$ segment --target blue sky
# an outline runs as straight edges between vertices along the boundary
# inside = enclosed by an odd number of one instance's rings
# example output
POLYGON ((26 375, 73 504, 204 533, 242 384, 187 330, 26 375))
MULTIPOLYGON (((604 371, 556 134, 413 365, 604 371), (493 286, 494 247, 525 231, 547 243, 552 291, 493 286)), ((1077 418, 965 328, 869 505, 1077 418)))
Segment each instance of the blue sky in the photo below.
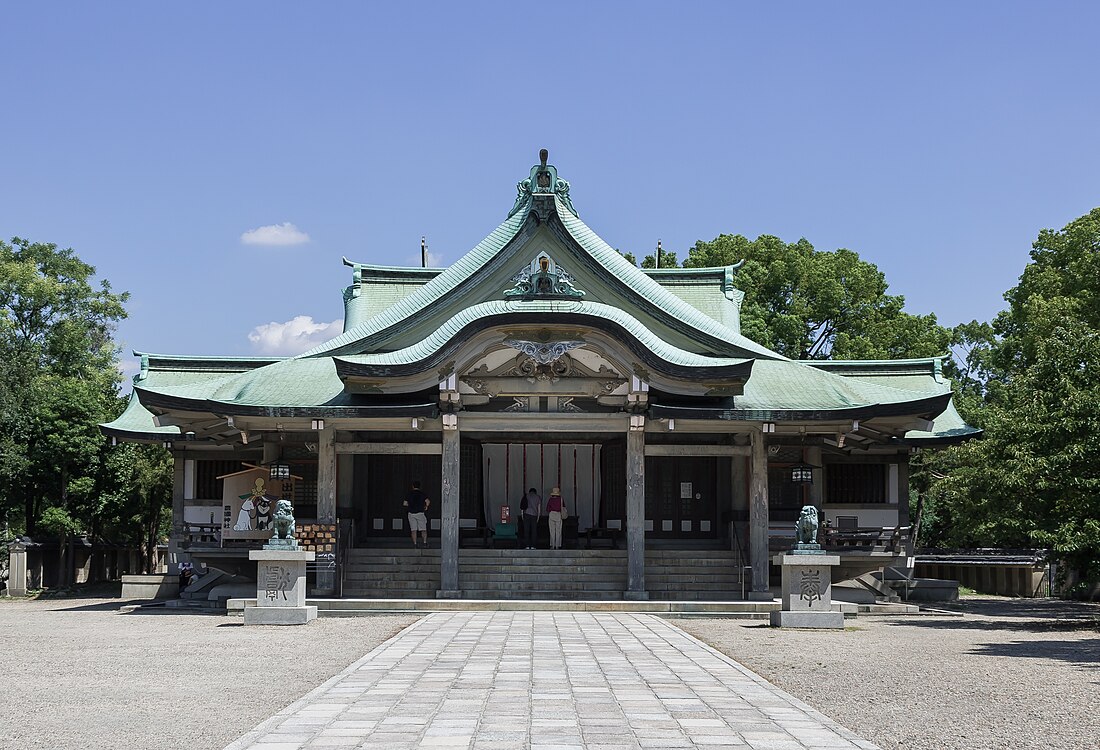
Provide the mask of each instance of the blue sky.
POLYGON ((339 259, 417 265, 421 234, 444 265, 452 262, 501 222, 540 147, 548 148, 584 220, 612 245, 642 256, 660 239, 683 257, 690 244, 724 232, 809 239, 821 250, 847 246, 879 266, 913 313, 935 312, 945 324, 992 317, 1022 270, 1039 229, 1060 226, 1100 204, 1100 100, 1097 3, 923 3, 918 4, 558 3, 26 3, 1 6, 0 233, 70 246, 133 299, 118 336, 126 350, 237 355, 293 346, 288 335, 342 318, 340 290, 351 278, 339 259), (309 240, 298 244, 246 244, 245 232, 290 223, 309 240))

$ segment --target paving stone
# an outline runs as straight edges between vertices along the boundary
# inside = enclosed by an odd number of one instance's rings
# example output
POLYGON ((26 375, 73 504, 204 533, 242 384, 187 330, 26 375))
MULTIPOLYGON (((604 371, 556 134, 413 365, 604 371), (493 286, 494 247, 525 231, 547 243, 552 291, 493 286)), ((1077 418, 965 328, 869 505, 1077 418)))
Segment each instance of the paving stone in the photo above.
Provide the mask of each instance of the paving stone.
POLYGON ((472 748, 476 750, 580 750, 639 750, 643 748, 739 748, 743 750, 879 750, 742 666, 662 620, 649 615, 573 612, 457 612, 430 614, 225 750, 299 750, 303 748, 472 748))

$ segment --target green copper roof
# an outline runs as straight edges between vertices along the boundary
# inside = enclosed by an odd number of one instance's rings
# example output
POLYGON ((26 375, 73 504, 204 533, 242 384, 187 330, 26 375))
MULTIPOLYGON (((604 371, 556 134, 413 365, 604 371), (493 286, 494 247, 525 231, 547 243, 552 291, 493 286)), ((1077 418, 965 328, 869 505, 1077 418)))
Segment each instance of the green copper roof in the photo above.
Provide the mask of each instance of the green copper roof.
POLYGON ((447 321, 432 334, 415 345, 391 352, 344 356, 339 359, 365 364, 404 364, 425 360, 445 346, 464 328, 480 320, 494 316, 508 316, 524 314, 542 314, 547 322, 567 323, 570 316, 587 316, 609 321, 621 327, 656 355, 671 364, 684 367, 712 367, 744 362, 745 358, 714 357, 695 354, 669 344, 654 334, 639 321, 624 310, 601 303, 582 300, 569 301, 553 300, 500 300, 482 303, 463 309, 447 321))
POLYGON ((344 290, 345 309, 344 332, 380 314, 415 292, 444 271, 444 269, 395 267, 356 263, 343 258, 344 264, 353 268, 353 284, 344 290))
MULTIPOLYGON (((407 327, 407 322, 434 310, 437 316, 444 305, 456 307, 466 298, 479 302, 502 298, 504 290, 490 271, 500 271, 493 262, 519 235, 525 224, 534 227, 546 222, 550 216, 538 216, 539 211, 551 207, 571 240, 600 272, 602 282, 617 290, 617 294, 665 325, 678 330, 685 336, 699 338, 701 349, 714 349, 715 354, 783 359, 780 355, 741 335, 738 331, 707 315, 681 299, 627 261, 580 220, 560 194, 548 195, 529 194, 522 205, 477 246, 448 268, 400 299, 388 309, 378 312, 353 313, 355 322, 341 335, 302 355, 308 357, 330 355, 358 355, 384 345, 388 330, 407 327), (536 199, 543 201, 538 208, 534 204, 536 199)), ((452 309, 445 319, 455 316, 452 309)))
POLYGON ((740 334, 740 308, 745 294, 733 286, 732 280, 736 266, 725 267, 673 269, 643 269, 643 273, 685 302, 709 317, 740 334))
POLYGON ((558 216, 573 239, 615 278, 639 294, 644 301, 687 325, 716 339, 727 342, 753 356, 770 359, 784 360, 783 356, 753 341, 705 314, 688 304, 636 267, 603 240, 578 217, 561 208, 559 199, 558 216))
MULTIPOLYGON (((937 359, 878 362, 793 362, 740 334, 739 313, 743 293, 732 285, 734 268, 639 270, 580 220, 569 198, 570 187, 545 160, 517 188, 517 200, 507 219, 448 269, 400 268, 345 262, 354 269, 354 283, 345 293, 345 332, 299 357, 284 359, 195 358, 145 355, 133 398, 121 418, 103 428, 148 433, 152 417, 147 409, 274 415, 298 410, 361 416, 368 410, 403 406, 392 397, 346 391, 342 377, 398 377, 452 367, 455 350, 478 331, 515 325, 575 326, 617 336, 647 370, 702 382, 714 376, 723 384, 746 380, 743 393, 730 400, 732 419, 816 419, 820 413, 936 417, 932 438, 968 429, 948 402, 950 390, 937 359)), ((404 404, 405 408, 436 409, 434 404, 404 404)), ((407 381, 412 389, 422 379, 407 381)))
POLYGON ((346 331, 342 334, 302 355, 306 357, 322 356, 328 353, 359 353, 344 350, 355 345, 370 334, 387 329, 415 316, 427 306, 465 282, 512 240, 526 220, 526 213, 518 212, 502 223, 473 249, 440 274, 384 311, 346 331))
POLYGON ((132 393, 123 412, 115 420, 100 425, 101 432, 109 436, 124 436, 132 438, 139 436, 144 436, 148 439, 160 439, 180 434, 180 428, 176 426, 157 426, 154 422, 154 416, 140 402, 136 395, 132 393))
MULTIPOLYGON (((134 355, 140 357, 141 367, 133 379, 135 387, 149 387, 168 390, 191 387, 202 387, 229 377, 281 361, 286 358, 277 358, 165 355, 134 351, 134 355)), ((100 425, 101 431, 108 435, 156 439, 180 434, 179 426, 157 426, 154 422, 154 416, 141 404, 135 389, 121 415, 111 422, 100 425)))

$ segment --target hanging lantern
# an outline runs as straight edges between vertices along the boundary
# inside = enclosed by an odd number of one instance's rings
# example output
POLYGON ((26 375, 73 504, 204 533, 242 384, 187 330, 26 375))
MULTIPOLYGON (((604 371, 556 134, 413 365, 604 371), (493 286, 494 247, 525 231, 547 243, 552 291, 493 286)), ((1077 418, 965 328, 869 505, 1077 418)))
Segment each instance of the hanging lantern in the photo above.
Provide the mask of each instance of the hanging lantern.
POLYGON ((799 464, 792 467, 791 472, 791 482, 798 484, 813 484, 813 471, 814 467, 808 464, 799 464))

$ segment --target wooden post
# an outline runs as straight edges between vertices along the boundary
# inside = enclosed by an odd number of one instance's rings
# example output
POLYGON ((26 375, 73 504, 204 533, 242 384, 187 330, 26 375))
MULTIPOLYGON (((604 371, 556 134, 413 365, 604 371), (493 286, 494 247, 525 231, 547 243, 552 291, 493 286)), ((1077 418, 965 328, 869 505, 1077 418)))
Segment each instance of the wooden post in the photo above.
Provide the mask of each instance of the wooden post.
POLYGON ((908 454, 899 454, 898 473, 897 479, 898 483, 898 526, 911 526, 909 472, 908 454))
POLYGON ((806 454, 805 459, 807 463, 814 467, 812 470, 812 476, 813 480, 810 486, 809 495, 811 504, 821 510, 823 502, 823 489, 822 448, 819 446, 810 446, 806 448, 806 454))
POLYGON ((438 598, 456 598, 460 596, 458 576, 460 489, 460 434, 456 418, 450 427, 445 420, 442 432, 441 481, 441 554, 440 559, 441 571, 441 587, 437 594, 438 598))
MULTIPOLYGON (((321 524, 336 524, 336 490, 337 476, 335 438, 335 428, 327 427, 318 432, 317 522, 321 524)), ((316 593, 323 595, 333 595, 336 590, 335 570, 319 566, 316 581, 316 593)))
MULTIPOLYGON (((185 483, 186 467, 184 457, 179 453, 173 453, 173 477, 172 500, 171 527, 169 538, 169 562, 178 564, 188 558, 183 558, 182 545, 184 538, 185 483)), ((219 508, 217 518, 220 523, 221 517, 221 509, 219 508)), ((179 570, 170 568, 169 572, 175 573, 179 570)))
POLYGON ((772 599, 769 588, 769 517, 767 459, 767 453, 764 436, 760 429, 754 429, 751 433, 751 479, 749 504, 750 544, 750 563, 752 570, 752 586, 750 599, 772 599))
POLYGON ((626 493, 628 565, 628 588, 623 597, 632 600, 644 600, 649 598, 645 588, 644 577, 645 553, 645 457, 644 420, 638 425, 631 424, 627 434, 626 471, 626 493))

